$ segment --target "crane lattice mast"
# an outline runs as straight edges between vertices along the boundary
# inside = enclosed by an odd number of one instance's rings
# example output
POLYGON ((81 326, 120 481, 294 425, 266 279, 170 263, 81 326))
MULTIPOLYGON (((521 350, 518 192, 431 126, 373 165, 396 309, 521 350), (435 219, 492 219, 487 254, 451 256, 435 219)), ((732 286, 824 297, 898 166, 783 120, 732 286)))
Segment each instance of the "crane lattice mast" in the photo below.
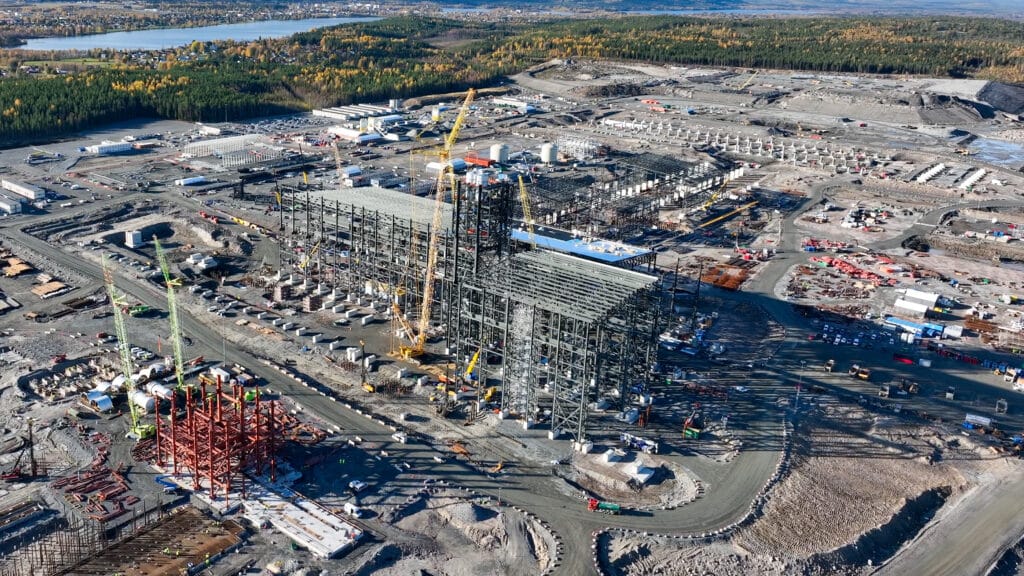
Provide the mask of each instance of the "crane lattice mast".
POLYGON ((157 237, 154 235, 153 239, 158 259, 163 275, 166 288, 174 363, 177 388, 184 389, 184 376, 182 342, 176 300, 175 287, 182 285, 180 280, 172 277, 166 255, 157 237))

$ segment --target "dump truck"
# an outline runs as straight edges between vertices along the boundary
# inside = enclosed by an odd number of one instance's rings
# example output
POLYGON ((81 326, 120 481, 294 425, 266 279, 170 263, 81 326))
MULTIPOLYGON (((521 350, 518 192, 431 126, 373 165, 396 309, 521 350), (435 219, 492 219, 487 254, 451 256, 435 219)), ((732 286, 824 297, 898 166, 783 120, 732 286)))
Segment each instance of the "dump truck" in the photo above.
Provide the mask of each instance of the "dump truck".
POLYGON ((621 512, 621 506, 617 504, 598 500, 594 498, 589 498, 587 506, 588 510, 594 512, 594 511, 607 513, 609 514, 616 515, 621 512))

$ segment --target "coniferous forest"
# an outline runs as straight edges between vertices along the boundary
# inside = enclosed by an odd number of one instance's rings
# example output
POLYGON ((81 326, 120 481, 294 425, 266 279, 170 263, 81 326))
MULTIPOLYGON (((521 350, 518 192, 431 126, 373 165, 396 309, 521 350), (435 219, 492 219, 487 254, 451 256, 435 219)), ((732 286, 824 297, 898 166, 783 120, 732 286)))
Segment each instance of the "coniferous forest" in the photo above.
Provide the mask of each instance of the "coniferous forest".
POLYGON ((281 39, 246 42, 195 43, 173 50, 145 53, 41 54, 12 49, 0 52, 0 65, 8 74, 0 80, 0 147, 53 138, 120 119, 148 116, 194 121, 221 121, 307 110, 317 107, 399 98, 485 86, 551 58, 579 58, 633 60, 667 64, 756 67, 867 74, 908 74, 947 77, 972 77, 1024 83, 1024 23, 997 19, 941 17, 915 18, 722 18, 646 16, 596 20, 571 19, 526 25, 403 17, 316 30, 281 39), (31 74, 21 72, 24 63, 42 60, 67 66, 31 74))

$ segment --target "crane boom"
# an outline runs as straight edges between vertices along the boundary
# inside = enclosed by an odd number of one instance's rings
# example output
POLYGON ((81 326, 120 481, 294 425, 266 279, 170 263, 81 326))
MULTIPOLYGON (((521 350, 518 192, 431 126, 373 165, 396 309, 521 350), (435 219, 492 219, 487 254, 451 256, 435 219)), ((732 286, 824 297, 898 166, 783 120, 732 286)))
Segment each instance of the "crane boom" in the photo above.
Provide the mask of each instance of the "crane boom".
POLYGON ((747 88, 753 81, 757 76, 759 72, 760 71, 755 71, 739 88, 739 90, 743 90, 747 88))
POLYGON ((309 263, 319 250, 322 242, 318 241, 311 250, 307 253, 305 257, 299 265, 299 269, 305 270, 309 263))
POLYGON ((470 105, 477 91, 470 88, 458 114, 439 154, 442 167, 438 174, 434 209, 429 241, 423 298, 418 326, 418 330, 410 355, 419 355, 423 353, 431 315, 431 311, 439 248, 445 192, 448 187, 446 180, 451 174, 450 161, 452 150, 467 116, 470 105))
POLYGON ((184 376, 182 342, 176 300, 175 287, 181 286, 180 280, 172 277, 166 255, 157 237, 154 234, 153 239, 159 263, 162 271, 167 292, 168 309, 176 379, 178 389, 184 389, 184 376))
POLYGON ((133 364, 131 358, 130 348, 124 316, 123 307, 126 301, 124 297, 118 294, 114 285, 113 275, 110 269, 106 258, 104 256, 102 263, 104 277, 113 312, 116 334, 118 338, 118 350, 121 361, 128 401, 131 424, 129 435, 141 439, 148 437, 154 431, 152 426, 143 426, 138 412, 138 408, 132 400, 132 395, 135 390, 135 384, 132 378, 133 364))
POLYGON ((523 176, 521 174, 518 176, 518 180, 520 191, 520 199, 522 206, 524 221, 527 229, 529 241, 532 246, 536 248, 536 242, 534 236, 534 229, 531 211, 530 208, 530 200, 523 176))

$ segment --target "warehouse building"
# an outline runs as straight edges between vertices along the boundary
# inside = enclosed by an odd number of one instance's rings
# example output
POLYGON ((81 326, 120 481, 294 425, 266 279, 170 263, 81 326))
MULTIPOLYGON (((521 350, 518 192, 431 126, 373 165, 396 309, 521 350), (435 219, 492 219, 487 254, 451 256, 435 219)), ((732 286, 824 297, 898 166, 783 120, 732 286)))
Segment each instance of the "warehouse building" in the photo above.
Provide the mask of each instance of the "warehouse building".
POLYGON ((22 212, 22 205, 21 201, 5 194, 0 194, 0 210, 7 214, 16 214, 22 212))
POLYGON ((29 184, 8 179, 2 179, 0 182, 0 188, 15 195, 20 196, 32 202, 45 199, 45 193, 43 189, 29 184))

